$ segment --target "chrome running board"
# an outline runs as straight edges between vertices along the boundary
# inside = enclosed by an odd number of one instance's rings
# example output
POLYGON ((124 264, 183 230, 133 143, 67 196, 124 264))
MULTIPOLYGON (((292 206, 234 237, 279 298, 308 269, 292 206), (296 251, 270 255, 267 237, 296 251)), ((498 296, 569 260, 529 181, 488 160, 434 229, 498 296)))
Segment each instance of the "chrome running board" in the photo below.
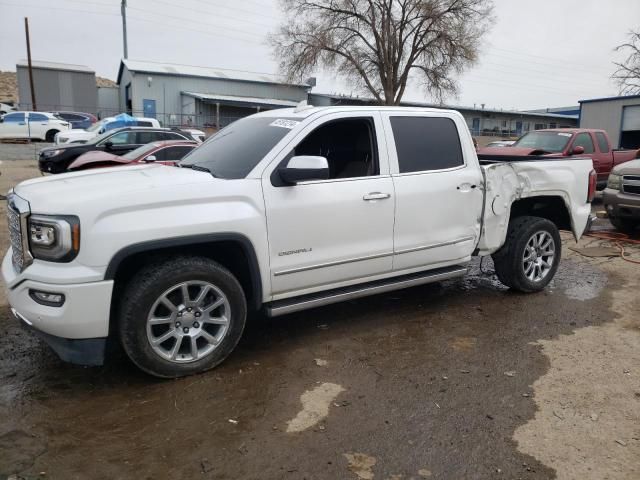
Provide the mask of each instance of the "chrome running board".
POLYGON ((353 299, 426 284, 464 276, 467 272, 467 267, 461 266, 455 266, 422 272, 343 288, 277 301, 266 305, 265 309, 267 316, 274 317, 353 299))

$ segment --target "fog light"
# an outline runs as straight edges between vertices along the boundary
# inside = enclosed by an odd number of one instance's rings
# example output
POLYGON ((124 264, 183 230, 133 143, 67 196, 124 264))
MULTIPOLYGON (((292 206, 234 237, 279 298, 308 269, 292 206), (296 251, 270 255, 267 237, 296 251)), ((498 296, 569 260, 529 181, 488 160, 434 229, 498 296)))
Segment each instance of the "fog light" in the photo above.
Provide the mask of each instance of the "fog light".
POLYGON ((32 299, 39 304, 47 306, 58 307, 62 306, 65 302, 65 298, 64 294, 39 291, 35 290, 29 290, 29 294, 32 299))

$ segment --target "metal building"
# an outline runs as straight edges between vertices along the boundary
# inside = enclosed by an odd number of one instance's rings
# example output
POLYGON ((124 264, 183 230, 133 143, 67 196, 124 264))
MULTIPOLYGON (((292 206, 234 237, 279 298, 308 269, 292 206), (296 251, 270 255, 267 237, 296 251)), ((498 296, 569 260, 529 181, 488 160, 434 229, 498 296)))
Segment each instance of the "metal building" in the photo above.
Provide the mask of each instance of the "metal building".
MULTIPOLYGON (((33 61, 32 65, 35 95, 37 109, 41 111, 56 111, 61 110, 87 112, 92 113, 96 111, 97 101, 96 79, 95 72, 86 66, 37 61, 33 61)), ((33 110, 27 61, 23 60, 16 64, 19 101, 18 108, 22 110, 33 110)))
POLYGON ((313 85, 312 81, 307 84, 291 84, 276 76, 266 74, 206 67, 180 65, 123 59, 120 65, 117 80, 120 90, 121 110, 132 115, 157 118, 165 125, 192 125, 202 127, 221 128, 237 119, 262 110, 294 106, 306 98, 313 85))
MULTIPOLYGON (((499 110, 482 108, 447 105, 439 105, 417 102, 408 102, 401 102, 401 106, 408 106, 451 109, 459 111, 464 117, 473 136, 500 137, 518 137, 530 131, 551 128, 574 127, 578 124, 578 115, 563 115, 555 113, 499 110)), ((370 105, 375 103, 374 99, 359 98, 337 95, 316 94, 309 94, 309 103, 317 106, 340 105, 370 105)))
POLYGON ((593 99, 580 101, 581 108, 580 115, 580 128, 594 128, 606 130, 610 138, 614 148, 640 148, 640 95, 633 95, 629 96, 623 96, 593 99))

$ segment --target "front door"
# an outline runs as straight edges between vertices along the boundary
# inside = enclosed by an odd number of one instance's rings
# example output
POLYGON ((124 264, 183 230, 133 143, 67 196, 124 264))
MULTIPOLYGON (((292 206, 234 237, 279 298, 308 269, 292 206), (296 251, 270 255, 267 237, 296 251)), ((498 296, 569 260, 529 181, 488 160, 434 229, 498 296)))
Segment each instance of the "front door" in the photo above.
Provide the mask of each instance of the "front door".
POLYGON ((366 281, 392 271, 394 205, 395 197, 380 127, 380 117, 376 112, 364 113, 360 111, 346 118, 344 112, 338 117, 327 115, 315 121, 302 131, 265 173, 262 180, 266 208, 271 267, 271 277, 274 300, 353 283, 366 281), (304 182, 292 186, 283 184, 276 169, 295 155, 319 155, 327 158, 330 172, 328 180, 304 182))
POLYGON ((479 240, 483 197, 482 189, 483 179, 464 120, 460 117, 455 120, 445 116, 406 113, 399 111, 384 114, 392 175, 396 192, 396 211, 394 237, 394 271, 422 270, 465 262, 469 260, 479 240), (467 140, 464 151, 460 141, 461 134, 467 140))

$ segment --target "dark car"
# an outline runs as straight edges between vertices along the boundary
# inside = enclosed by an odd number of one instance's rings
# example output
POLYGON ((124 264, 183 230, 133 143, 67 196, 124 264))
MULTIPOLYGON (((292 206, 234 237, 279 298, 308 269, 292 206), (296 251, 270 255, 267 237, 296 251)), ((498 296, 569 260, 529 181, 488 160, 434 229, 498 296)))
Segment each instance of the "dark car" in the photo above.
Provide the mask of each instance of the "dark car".
POLYGON ((71 129, 87 129, 92 125, 97 122, 97 118, 93 115, 88 113, 76 112, 60 111, 62 112, 51 112, 55 115, 67 121, 71 124, 71 129))
POLYGON ((143 163, 158 163, 168 165, 174 165, 186 155, 199 145, 196 141, 170 140, 169 141, 153 142, 142 146, 125 154, 120 156, 104 151, 91 151, 84 154, 79 157, 69 165, 68 171, 74 171, 115 166, 133 165, 143 163))
POLYGON ((65 172, 71 163, 81 155, 90 151, 104 151, 116 155, 122 155, 148 143, 167 140, 193 140, 190 135, 177 129, 133 127, 125 127, 108 131, 82 144, 76 144, 62 145, 46 148, 39 152, 39 167, 42 172, 56 174, 65 172))

